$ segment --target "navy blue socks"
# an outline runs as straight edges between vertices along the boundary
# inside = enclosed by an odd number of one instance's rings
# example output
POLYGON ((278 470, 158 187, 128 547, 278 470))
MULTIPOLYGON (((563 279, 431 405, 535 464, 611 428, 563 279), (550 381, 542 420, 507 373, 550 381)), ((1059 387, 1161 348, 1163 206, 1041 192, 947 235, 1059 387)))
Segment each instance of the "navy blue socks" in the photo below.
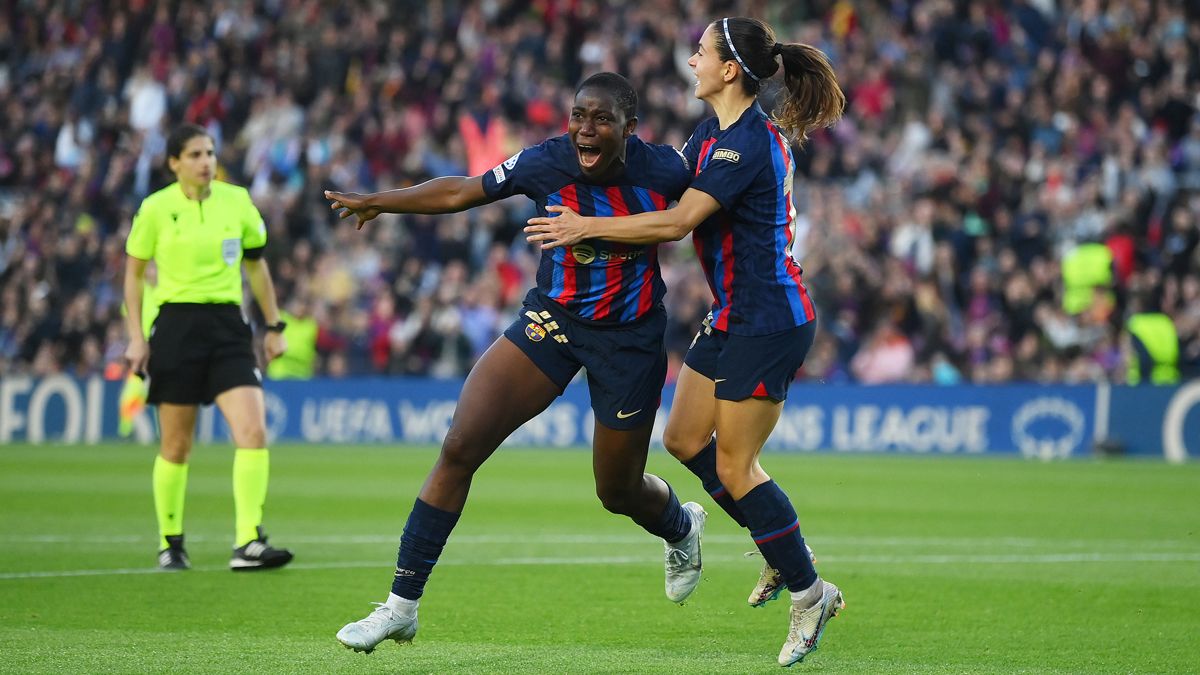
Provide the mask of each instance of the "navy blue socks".
POLYGON ((736 502, 745 517, 753 539, 768 563, 782 574, 790 592, 804 591, 813 585, 817 578, 817 573, 806 550, 796 513, 789 499, 772 479, 765 483, 758 485, 736 502))
POLYGON ((418 600, 421 596, 428 578, 442 551, 461 514, 448 512, 431 506, 418 498, 408 519, 401 539, 392 591, 395 595, 411 600, 418 600))
POLYGON ((699 477, 704 488, 718 505, 736 522, 743 527, 747 527, 747 521, 741 509, 719 480, 716 467, 716 441, 715 436, 695 457, 682 463, 686 468, 699 477))
POLYGON ((668 485, 668 500, 663 512, 655 528, 645 527, 648 532, 671 543, 676 543, 683 539, 691 531, 691 520, 688 512, 683 509, 672 488, 668 485))

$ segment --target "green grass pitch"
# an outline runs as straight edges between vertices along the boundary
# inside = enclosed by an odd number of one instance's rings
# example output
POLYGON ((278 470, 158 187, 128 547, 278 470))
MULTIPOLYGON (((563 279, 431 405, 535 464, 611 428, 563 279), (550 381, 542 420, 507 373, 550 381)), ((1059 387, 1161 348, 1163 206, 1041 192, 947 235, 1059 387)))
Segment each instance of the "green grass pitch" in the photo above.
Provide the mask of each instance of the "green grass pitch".
MULTIPOLYGON (((669 479, 683 499, 696 499, 711 512, 704 547, 705 579, 686 606, 673 605, 662 596, 662 545, 627 520, 604 512, 594 496, 589 452, 502 449, 479 473, 469 503, 422 600, 420 632, 410 647, 387 642, 370 655, 352 653, 335 642, 334 633, 387 595, 402 523, 436 452, 430 448, 279 446, 273 450, 267 525, 274 542, 293 548, 297 558, 288 569, 256 574, 233 574, 226 569, 232 537, 231 449, 200 447, 193 454, 186 519, 193 571, 156 573, 150 474, 154 449, 124 445, 68 447, 0 446, 0 672, 253 672, 730 673, 771 672, 787 627, 785 599, 756 610, 744 604, 762 563, 742 557, 751 543, 704 495, 697 481, 662 451, 652 453, 649 469, 669 479)), ((763 463, 791 495, 823 575, 843 587, 849 607, 829 625, 820 649, 794 670, 815 672, 1042 673, 1197 672, 1200 660, 1200 466, 1137 461, 1025 462, 1017 459, 774 454, 763 463)))

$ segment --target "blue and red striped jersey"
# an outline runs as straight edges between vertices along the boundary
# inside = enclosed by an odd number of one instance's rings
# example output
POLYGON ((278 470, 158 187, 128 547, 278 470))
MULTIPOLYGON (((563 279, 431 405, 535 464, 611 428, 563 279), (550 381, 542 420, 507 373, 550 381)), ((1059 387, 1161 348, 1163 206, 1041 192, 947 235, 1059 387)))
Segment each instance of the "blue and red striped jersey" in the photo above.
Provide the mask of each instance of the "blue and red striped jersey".
MULTIPOLYGON (((627 140, 624 172, 605 184, 593 182, 581 173, 574 148, 565 134, 519 152, 483 176, 484 190, 489 196, 498 199, 522 193, 535 201, 539 215, 546 216, 546 205, 565 205, 584 216, 619 216, 664 209, 682 195, 692 177, 680 153, 670 146, 646 144, 634 135, 627 140)), ((665 292, 655 245, 631 245, 590 238, 572 246, 543 251, 537 274, 538 292, 582 320, 604 323, 628 323, 643 316, 659 304, 665 292)))
POLYGON ((716 117, 703 121, 686 144, 683 153, 695 173, 691 187, 710 194, 722 207, 693 231, 693 243, 713 294, 713 328, 741 335, 762 335, 793 328, 815 319, 815 309, 802 280, 802 269, 791 255, 796 216, 791 194, 795 164, 788 140, 773 124, 756 102, 729 128, 721 130, 716 117))

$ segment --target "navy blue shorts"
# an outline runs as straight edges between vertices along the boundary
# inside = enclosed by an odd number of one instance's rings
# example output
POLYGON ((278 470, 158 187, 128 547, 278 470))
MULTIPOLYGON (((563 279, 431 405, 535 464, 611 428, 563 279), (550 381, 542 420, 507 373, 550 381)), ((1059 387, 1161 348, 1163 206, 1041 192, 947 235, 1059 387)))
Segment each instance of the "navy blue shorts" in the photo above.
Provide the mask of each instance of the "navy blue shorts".
POLYGON ((815 337, 816 324, 815 320, 794 328, 761 336, 749 336, 728 333, 711 328, 711 314, 698 333, 685 357, 685 364, 693 370, 715 382, 715 398, 723 400, 738 401, 750 398, 764 398, 780 402, 786 399, 789 386, 803 363, 815 337))
POLYGON ((607 427, 619 430, 635 429, 653 421, 660 402, 667 362, 663 338, 666 324, 665 310, 660 306, 635 323, 600 327, 573 318, 553 301, 544 300, 535 288, 527 294, 519 317, 505 330, 504 335, 527 355, 561 390, 570 382, 581 368, 586 368, 592 407, 597 421, 607 427))

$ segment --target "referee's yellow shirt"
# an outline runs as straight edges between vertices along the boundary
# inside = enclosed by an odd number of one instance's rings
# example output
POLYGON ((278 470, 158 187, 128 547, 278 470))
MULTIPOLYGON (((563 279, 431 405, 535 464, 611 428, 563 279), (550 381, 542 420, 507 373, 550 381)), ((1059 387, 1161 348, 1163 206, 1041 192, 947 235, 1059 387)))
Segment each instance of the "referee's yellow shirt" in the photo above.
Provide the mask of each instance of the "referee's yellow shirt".
POLYGON ((156 261, 158 277, 156 300, 160 303, 240 304, 242 300, 242 277, 240 265, 244 249, 263 248, 267 239, 264 221, 245 188, 213 180, 209 197, 203 200, 189 200, 177 182, 149 195, 142 203, 134 219, 125 252, 136 258, 156 261))

